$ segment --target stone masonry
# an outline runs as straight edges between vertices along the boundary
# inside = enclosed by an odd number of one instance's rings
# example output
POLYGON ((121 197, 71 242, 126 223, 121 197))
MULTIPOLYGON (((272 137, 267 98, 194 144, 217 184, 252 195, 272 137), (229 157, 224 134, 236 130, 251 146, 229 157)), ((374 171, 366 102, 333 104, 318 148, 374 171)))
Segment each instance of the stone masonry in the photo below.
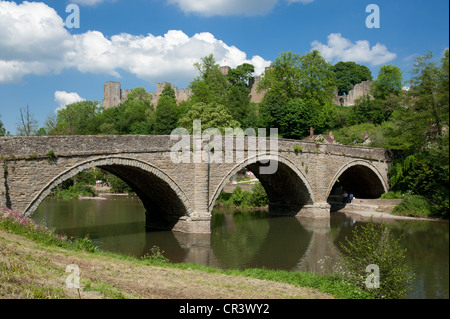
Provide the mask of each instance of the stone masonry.
POLYGON ((252 171, 264 187, 269 196, 269 213, 315 218, 329 218, 330 210, 329 197, 335 191, 338 184, 349 191, 353 189, 356 197, 376 198, 389 190, 388 169, 391 164, 389 151, 384 149, 313 143, 291 140, 277 140, 277 149, 270 150, 269 140, 259 139, 257 145, 265 145, 266 150, 255 154, 249 146, 250 138, 235 138, 215 137, 213 150, 206 149, 211 142, 197 137, 188 137, 191 146, 172 152, 178 141, 166 136, 57 136, 35 137, 0 137, 0 160, 3 169, 0 175, 0 207, 8 207, 30 216, 57 185, 86 169, 99 167, 120 177, 134 189, 147 211, 149 225, 186 233, 209 233, 212 209, 218 196, 233 175, 244 168, 252 171), (269 159, 277 168, 273 174, 262 174, 261 169, 269 159), (174 160, 174 153, 189 160, 182 162, 174 160), (196 160, 200 156, 214 160, 196 160))

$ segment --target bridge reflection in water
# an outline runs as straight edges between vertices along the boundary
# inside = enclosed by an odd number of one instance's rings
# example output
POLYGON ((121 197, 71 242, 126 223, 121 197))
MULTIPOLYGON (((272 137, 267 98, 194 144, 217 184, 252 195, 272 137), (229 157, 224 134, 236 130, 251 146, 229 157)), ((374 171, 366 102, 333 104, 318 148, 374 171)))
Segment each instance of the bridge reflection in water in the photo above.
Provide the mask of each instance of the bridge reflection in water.
POLYGON ((164 242, 155 238, 154 234, 150 233, 143 252, 149 252, 153 246, 163 247, 164 255, 174 262, 193 263, 207 265, 223 269, 261 268, 291 270, 306 272, 321 273, 329 272, 338 259, 338 249, 334 244, 329 220, 294 217, 274 217, 268 218, 266 213, 249 213, 216 214, 216 225, 211 234, 193 234, 173 232, 164 232, 171 240, 164 242), (328 269, 320 266, 326 258, 328 269))

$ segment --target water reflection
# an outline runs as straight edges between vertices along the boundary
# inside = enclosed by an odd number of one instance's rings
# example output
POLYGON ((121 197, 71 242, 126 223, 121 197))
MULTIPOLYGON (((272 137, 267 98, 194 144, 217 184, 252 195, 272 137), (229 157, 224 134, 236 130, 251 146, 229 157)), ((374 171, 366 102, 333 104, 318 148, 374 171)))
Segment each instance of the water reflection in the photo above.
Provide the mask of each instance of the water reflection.
MULTIPOLYGON (((266 212, 242 212, 219 210, 213 211, 212 234, 185 234, 166 231, 145 232, 145 210, 137 197, 112 196, 107 200, 45 200, 33 217, 60 232, 75 237, 89 236, 100 249, 139 257, 149 253, 154 246, 158 246, 167 258, 173 262, 191 262, 221 268, 243 268, 260 267, 320 273, 324 271, 319 262, 327 256, 329 268, 337 261, 340 243, 350 236, 354 227, 365 223, 366 219, 334 212, 330 220, 318 220, 289 217, 269 218, 266 212)), ((449 276, 448 256, 449 242, 449 231, 448 222, 409 221, 385 221, 395 234, 404 236, 402 242, 407 251, 408 262, 416 275, 415 286, 408 298, 448 298, 449 276)))

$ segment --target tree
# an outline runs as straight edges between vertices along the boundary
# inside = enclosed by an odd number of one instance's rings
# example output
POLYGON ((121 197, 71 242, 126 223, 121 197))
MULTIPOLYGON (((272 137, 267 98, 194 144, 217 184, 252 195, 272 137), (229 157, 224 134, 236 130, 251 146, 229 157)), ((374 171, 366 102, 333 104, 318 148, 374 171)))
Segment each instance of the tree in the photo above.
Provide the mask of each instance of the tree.
POLYGON ((4 127, 3 123, 0 119, 0 136, 4 136, 6 135, 6 131, 4 127))
POLYGON ((98 101, 82 101, 67 105, 63 108, 57 111, 56 117, 49 117, 46 123, 48 135, 82 135, 97 134, 98 130, 97 123, 97 114, 100 110, 98 101))
POLYGON ((300 71, 301 93, 300 97, 308 101, 313 101, 318 105, 323 106, 328 103, 331 103, 335 94, 336 82, 335 74, 332 70, 332 66, 321 57, 319 51, 314 50, 300 57, 300 71))
POLYGON ((414 86, 410 89, 403 105, 393 112, 388 123, 384 124, 386 142, 385 147, 403 150, 404 156, 396 160, 390 172, 390 178, 393 191, 409 192, 413 194, 425 196, 432 202, 435 210, 433 214, 439 216, 448 216, 449 202, 449 141, 448 128, 449 118, 448 109, 449 105, 448 84, 448 49, 444 54, 440 65, 436 62, 431 62, 432 53, 417 58, 413 71, 414 86))
POLYGON ((190 83, 193 93, 191 97, 194 104, 199 102, 208 103, 216 102, 220 104, 226 104, 226 94, 229 84, 226 78, 222 73, 219 66, 215 61, 212 54, 201 59, 201 63, 198 62, 193 65, 199 73, 199 76, 190 83))
POLYGON ((347 238, 345 242, 340 244, 341 252, 341 261, 344 267, 346 278, 362 289, 372 294, 374 298, 389 299, 396 299, 404 297, 411 287, 413 276, 410 268, 406 262, 406 249, 403 249, 400 244, 400 238, 396 238, 385 224, 377 224, 371 219, 365 226, 356 226, 352 233, 351 239, 347 238), (374 280, 370 280, 367 270, 369 266, 374 266, 378 268, 379 272, 379 277, 374 280), (374 286, 378 281, 379 287, 374 286))
POLYGON ((318 51, 313 51, 303 56, 287 52, 280 55, 266 72, 258 88, 268 90, 260 106, 260 126, 265 127, 277 127, 282 137, 300 138, 308 135, 310 125, 319 131, 329 128, 332 123, 332 117, 335 111, 332 101, 335 89, 335 78, 330 65, 319 55, 318 51))
POLYGON ((127 95, 127 100, 116 107, 103 110, 97 117, 98 134, 152 134, 154 123, 154 111, 151 102, 151 95, 146 92, 144 88, 138 87, 127 95))
POLYGON ((351 89, 352 90, 355 85, 364 81, 373 80, 371 72, 369 68, 363 65, 356 64, 355 62, 346 62, 340 61, 333 66, 332 69, 335 74, 336 78, 336 83, 338 91, 338 95, 347 95, 351 89))
POLYGON ((193 131, 193 122, 200 119, 203 130, 209 128, 216 128, 220 130, 225 135, 225 128, 236 128, 240 127, 240 123, 234 120, 228 111, 223 105, 213 102, 208 104, 202 103, 198 103, 194 104, 190 110, 179 120, 179 127, 187 129, 192 135, 193 131))
POLYGON ((374 82, 371 87, 371 93, 374 98, 384 99, 392 94, 398 96, 402 90, 403 74, 400 68, 394 65, 384 65, 379 68, 377 79, 374 82))
POLYGON ((177 106, 175 98, 175 93, 171 85, 164 86, 164 88, 159 99, 155 113, 154 133, 158 135, 169 135, 174 128, 175 130, 179 116, 179 111, 177 110, 177 106))
POLYGON ((27 104, 26 108, 20 108, 20 116, 19 121, 17 125, 17 135, 22 136, 30 136, 34 135, 38 127, 38 123, 37 121, 31 113, 28 105, 27 104))
POLYGON ((289 51, 281 53, 271 65, 269 69, 264 73, 258 87, 259 90, 265 89, 271 91, 270 99, 271 98, 276 95, 280 100, 280 102, 289 100, 295 98, 301 97, 301 91, 302 77, 300 73, 301 67, 301 57, 297 54, 296 54, 289 51))

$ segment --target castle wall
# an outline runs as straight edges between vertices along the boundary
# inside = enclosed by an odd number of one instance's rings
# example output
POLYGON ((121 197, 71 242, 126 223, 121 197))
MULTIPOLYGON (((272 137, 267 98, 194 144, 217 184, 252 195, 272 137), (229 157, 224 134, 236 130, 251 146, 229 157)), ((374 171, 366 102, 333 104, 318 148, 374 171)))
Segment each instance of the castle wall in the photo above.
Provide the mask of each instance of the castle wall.
POLYGON ((370 86, 371 86, 373 82, 371 81, 365 81, 355 85, 353 89, 349 91, 350 92, 346 95, 342 96, 337 95, 337 89, 336 92, 334 103, 340 105, 348 107, 348 106, 352 106, 355 104, 355 100, 366 95, 370 95, 370 86))

